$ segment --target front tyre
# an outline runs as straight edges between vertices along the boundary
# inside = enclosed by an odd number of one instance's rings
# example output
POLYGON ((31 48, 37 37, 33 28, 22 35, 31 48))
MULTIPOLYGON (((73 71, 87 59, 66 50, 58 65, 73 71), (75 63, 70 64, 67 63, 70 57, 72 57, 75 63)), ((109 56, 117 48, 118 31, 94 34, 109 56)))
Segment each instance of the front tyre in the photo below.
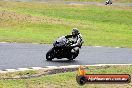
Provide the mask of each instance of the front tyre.
POLYGON ((49 50, 46 55, 46 60, 48 61, 52 61, 53 58, 54 60, 54 49, 53 48, 49 50))
POLYGON ((105 6, 106 5, 109 3, 105 2, 105 6))

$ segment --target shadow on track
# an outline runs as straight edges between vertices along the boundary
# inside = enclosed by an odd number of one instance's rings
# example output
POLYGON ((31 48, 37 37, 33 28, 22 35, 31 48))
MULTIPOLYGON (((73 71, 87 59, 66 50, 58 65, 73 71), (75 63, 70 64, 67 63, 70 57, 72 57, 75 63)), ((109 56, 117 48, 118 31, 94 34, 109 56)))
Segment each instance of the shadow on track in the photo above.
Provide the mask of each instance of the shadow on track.
POLYGON ((55 60, 49 61, 45 60, 49 63, 56 64, 62 64, 63 63, 64 64, 65 63, 70 65, 73 64, 71 65, 76 64, 77 65, 82 64, 76 60, 70 60, 62 59, 64 60, 60 59, 59 60, 55 60))

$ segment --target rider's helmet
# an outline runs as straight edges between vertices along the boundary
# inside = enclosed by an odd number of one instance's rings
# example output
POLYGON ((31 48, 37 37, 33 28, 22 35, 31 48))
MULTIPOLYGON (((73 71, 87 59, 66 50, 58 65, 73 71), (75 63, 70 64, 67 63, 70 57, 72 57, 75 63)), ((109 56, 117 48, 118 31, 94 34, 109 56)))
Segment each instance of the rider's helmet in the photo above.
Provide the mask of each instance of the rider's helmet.
POLYGON ((72 31, 72 36, 74 37, 78 35, 79 33, 78 29, 77 28, 73 28, 72 31))

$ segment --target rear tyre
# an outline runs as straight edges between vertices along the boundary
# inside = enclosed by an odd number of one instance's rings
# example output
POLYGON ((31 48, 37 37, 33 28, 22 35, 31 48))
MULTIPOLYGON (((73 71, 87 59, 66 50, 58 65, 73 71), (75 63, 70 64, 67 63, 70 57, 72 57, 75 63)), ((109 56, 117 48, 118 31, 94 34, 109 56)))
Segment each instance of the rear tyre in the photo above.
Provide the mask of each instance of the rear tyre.
POLYGON ((68 58, 69 61, 72 61, 74 59, 72 58, 68 58))
POLYGON ((70 57, 67 59, 70 60, 70 61, 74 59, 78 56, 79 52, 78 50, 76 53, 71 53, 70 57))
POLYGON ((48 61, 52 61, 53 58, 54 60, 54 49, 53 48, 49 50, 46 55, 46 60, 48 61))

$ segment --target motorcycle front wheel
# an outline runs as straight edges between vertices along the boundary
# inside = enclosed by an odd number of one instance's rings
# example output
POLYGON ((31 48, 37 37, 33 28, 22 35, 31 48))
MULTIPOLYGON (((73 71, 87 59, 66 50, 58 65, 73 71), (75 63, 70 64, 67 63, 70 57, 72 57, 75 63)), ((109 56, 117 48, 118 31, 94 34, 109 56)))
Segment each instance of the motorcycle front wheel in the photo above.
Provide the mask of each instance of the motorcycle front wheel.
POLYGON ((47 61, 52 61, 53 58, 54 60, 54 49, 53 48, 51 49, 47 52, 46 57, 47 61))

